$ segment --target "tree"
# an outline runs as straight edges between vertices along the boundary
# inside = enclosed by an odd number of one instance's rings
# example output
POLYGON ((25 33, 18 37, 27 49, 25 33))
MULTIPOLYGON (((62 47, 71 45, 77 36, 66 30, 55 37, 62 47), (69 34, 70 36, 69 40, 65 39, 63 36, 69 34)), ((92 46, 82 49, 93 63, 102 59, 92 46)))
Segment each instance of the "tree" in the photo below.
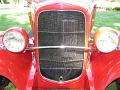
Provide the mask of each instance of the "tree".
POLYGON ((4 4, 8 4, 10 3, 6 0, 1 0, 1 3, 4 4))
POLYGON ((0 0, 1 3, 4 4, 15 4, 20 3, 21 0, 0 0))
POLYGON ((105 1, 116 2, 120 2, 120 0, 97 0, 100 1, 105 1))
POLYGON ((116 2, 120 1, 120 0, 107 0, 112 2, 116 2))

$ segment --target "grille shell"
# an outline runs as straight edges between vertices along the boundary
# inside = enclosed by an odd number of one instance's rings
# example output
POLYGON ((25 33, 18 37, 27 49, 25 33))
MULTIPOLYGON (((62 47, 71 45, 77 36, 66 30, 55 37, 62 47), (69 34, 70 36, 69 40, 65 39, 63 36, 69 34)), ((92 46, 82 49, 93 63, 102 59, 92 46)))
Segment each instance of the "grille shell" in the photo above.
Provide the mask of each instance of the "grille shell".
MULTIPOLYGON (((83 13, 82 12, 74 11, 45 11, 41 13, 40 13, 38 17, 38 46, 62 46, 60 45, 69 46, 85 46, 85 17, 83 13)), ((81 75, 83 67, 84 53, 85 52, 81 52, 79 49, 71 48, 49 48, 45 48, 43 49, 39 49, 39 57, 40 73, 45 77, 52 80, 59 81, 66 81, 74 79, 81 75)))

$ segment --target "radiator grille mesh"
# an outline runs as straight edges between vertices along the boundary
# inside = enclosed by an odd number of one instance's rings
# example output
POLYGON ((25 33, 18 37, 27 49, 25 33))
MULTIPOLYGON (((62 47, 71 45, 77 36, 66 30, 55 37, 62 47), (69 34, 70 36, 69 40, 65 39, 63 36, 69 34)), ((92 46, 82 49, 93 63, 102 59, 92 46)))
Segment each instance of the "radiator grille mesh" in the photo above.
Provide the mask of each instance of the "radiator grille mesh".
MULTIPOLYGON (((83 13, 75 11, 46 11, 41 13, 40 13, 38 17, 38 46, 62 46, 60 45, 69 46, 85 46, 85 18, 83 13)), ((83 66, 84 52, 82 52, 78 49, 72 48, 45 48, 43 49, 39 49, 39 57, 40 71, 42 75, 49 79, 51 79, 57 81, 65 81, 73 79, 77 77, 81 74, 83 66)))

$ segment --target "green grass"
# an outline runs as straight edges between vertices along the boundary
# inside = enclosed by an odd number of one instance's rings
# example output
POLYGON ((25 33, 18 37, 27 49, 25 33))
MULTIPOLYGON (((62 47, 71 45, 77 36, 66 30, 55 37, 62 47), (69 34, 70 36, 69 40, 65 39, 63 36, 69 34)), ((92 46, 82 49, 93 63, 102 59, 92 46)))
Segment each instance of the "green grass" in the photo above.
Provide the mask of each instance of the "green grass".
POLYGON ((5 87, 4 90, 16 90, 16 87, 11 83, 9 83, 8 86, 5 87))
POLYGON ((94 30, 95 30, 100 27, 104 26, 111 27, 120 31, 120 11, 100 11, 96 13, 96 15, 94 25, 94 30))
POLYGON ((28 15, 23 13, 19 13, 21 14, 1 14, 0 17, 0 31, 3 31, 9 28, 14 27, 21 27, 26 29, 26 31, 29 31, 30 29, 30 25, 28 15))
MULTIPOLYGON (((3 31, 11 27, 21 27, 25 28, 28 32, 30 30, 30 26, 29 21, 27 14, 21 13, 13 14, 9 14, 9 13, 7 14, 0 14, 0 31, 3 31)), ((95 30, 100 27, 105 26, 111 27, 115 29, 120 30, 120 11, 100 11, 96 13, 96 15, 94 25, 94 30, 95 30)))
POLYGON ((106 90, 117 90, 117 87, 115 82, 112 83, 108 86, 106 90))

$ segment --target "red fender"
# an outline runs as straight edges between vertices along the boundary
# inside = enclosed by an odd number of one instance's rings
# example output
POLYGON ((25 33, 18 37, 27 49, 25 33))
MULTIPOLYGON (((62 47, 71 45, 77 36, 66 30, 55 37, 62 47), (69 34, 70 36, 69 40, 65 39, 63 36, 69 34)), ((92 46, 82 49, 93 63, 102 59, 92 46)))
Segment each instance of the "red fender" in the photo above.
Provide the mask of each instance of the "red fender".
POLYGON ((32 57, 32 52, 28 52, 28 51, 20 53, 13 53, 8 51, 2 50, 0 50, 0 75, 1 75, 7 78, 16 86, 18 90, 26 90, 32 88, 33 79, 34 79, 35 70, 34 63, 36 62, 33 62, 32 57))
POLYGON ((120 56, 120 51, 112 51, 114 52, 109 53, 93 52, 91 56, 91 68, 94 79, 95 88, 97 88, 94 90, 105 90, 106 87, 113 81, 118 78, 120 78, 120 68, 119 70, 120 64, 120 58, 119 54, 120 56))

